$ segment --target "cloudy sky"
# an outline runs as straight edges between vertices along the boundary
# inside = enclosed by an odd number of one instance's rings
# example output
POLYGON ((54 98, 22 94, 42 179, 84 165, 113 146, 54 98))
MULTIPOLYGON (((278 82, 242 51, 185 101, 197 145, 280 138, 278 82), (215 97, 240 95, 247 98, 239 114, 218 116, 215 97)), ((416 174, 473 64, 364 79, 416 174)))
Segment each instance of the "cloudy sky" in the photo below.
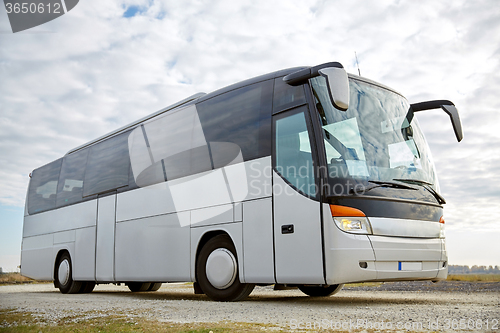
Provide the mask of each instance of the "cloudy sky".
POLYGON ((447 199, 445 214, 450 264, 500 265, 500 223, 497 215, 500 211, 500 8, 496 0, 452 1, 361 1, 251 0, 233 1, 81 0, 73 10, 51 22, 13 35, 4 6, 0 10, 0 268, 14 269, 19 263, 24 200, 30 172, 35 168, 63 156, 68 150, 198 92, 208 92, 247 78, 289 67, 340 61, 351 73, 357 73, 355 56, 357 52, 362 75, 390 86, 404 94, 411 103, 434 99, 448 99, 454 102, 461 113, 465 136, 461 143, 457 143, 448 116, 440 110, 428 111, 417 115, 434 155, 443 196, 447 199))

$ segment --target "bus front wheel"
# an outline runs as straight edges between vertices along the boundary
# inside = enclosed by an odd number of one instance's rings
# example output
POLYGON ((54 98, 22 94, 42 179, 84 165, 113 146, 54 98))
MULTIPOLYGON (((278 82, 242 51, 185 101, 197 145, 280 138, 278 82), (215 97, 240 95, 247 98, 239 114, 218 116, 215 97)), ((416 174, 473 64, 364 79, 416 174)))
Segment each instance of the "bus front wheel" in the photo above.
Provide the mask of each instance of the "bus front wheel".
POLYGON ((127 283, 127 285, 131 292, 138 292, 149 291, 147 290, 151 287, 151 283, 133 282, 129 282, 131 283, 127 283))
POLYGON ((162 285, 162 283, 151 283, 151 284, 147 291, 155 291, 159 290, 162 285))
POLYGON ((197 259, 196 272, 197 281, 203 292, 211 299, 217 301, 238 301, 243 299, 251 293, 255 285, 253 284, 244 284, 239 281, 238 262, 235 248, 229 236, 225 235, 218 235, 209 240, 202 248, 197 259))
POLYGON ((58 261, 56 273, 55 278, 60 291, 65 294, 69 294, 78 293, 81 289, 82 283, 78 281, 74 281, 72 277, 72 265, 70 256, 67 252, 62 254, 58 261))
POLYGON ((329 296, 338 292, 342 289, 343 285, 344 284, 334 284, 336 285, 320 286, 306 286, 304 285, 298 286, 299 290, 300 290, 307 295, 313 297, 324 297, 329 296))
POLYGON ((93 281, 85 281, 87 282, 82 282, 82 286, 79 292, 82 293, 91 293, 95 287, 96 283, 93 281))

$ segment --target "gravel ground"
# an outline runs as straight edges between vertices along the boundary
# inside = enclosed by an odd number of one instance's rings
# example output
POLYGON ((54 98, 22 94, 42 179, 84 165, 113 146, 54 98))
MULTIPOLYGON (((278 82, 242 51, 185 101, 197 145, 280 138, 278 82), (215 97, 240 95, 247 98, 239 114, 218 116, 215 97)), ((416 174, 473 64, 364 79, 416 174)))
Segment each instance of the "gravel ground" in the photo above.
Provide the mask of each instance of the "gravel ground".
POLYGON ((445 282, 435 283, 428 282, 398 282, 347 287, 334 296, 323 298, 312 298, 304 295, 296 289, 275 291, 270 287, 257 287, 247 300, 234 303, 213 302, 203 295, 194 295, 191 284, 164 284, 158 292, 131 293, 126 286, 100 285, 90 294, 62 295, 50 284, 33 284, 0 286, 0 309, 12 309, 22 312, 28 312, 48 323, 67 318, 80 320, 117 314, 129 317, 171 322, 218 322, 222 321, 271 324, 289 330, 314 328, 320 331, 325 329, 358 331, 388 329, 398 331, 463 331, 468 328, 477 331, 486 331, 486 324, 490 331, 500 331, 500 283, 445 282))

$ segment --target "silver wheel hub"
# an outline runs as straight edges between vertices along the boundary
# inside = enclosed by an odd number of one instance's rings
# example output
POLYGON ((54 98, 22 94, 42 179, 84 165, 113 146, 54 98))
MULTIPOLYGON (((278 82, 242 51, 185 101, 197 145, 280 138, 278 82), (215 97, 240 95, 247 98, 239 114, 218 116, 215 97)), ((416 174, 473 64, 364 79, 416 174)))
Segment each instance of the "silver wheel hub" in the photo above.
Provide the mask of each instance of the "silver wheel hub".
POLYGON ((66 259, 60 263, 58 271, 58 280, 60 284, 65 285, 68 283, 70 275, 70 268, 69 261, 66 259))
POLYGON ((207 259, 206 266, 206 275, 208 280, 212 286, 218 289, 224 289, 229 287, 235 281, 237 273, 237 264, 236 259, 232 253, 228 250, 224 248, 218 248, 211 253, 207 259))

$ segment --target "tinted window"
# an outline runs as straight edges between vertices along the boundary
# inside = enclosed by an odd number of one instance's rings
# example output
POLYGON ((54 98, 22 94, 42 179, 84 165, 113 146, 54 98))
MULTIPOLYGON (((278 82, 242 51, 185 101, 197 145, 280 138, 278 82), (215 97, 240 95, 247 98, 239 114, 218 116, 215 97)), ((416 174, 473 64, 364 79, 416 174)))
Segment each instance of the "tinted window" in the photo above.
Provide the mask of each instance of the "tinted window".
POLYGON ((134 189, 138 187, 135 181, 132 169, 132 167, 130 164, 129 173, 129 177, 128 181, 129 185, 127 189, 123 189, 126 190, 130 190, 134 189))
POLYGON ((289 85, 284 82, 282 77, 275 79, 274 93, 273 104, 273 112, 275 113, 279 111, 303 104, 306 102, 303 85, 297 86, 293 86, 289 85))
POLYGON ((62 158, 33 171, 28 193, 28 213, 31 214, 55 208, 56 204, 56 196, 59 173, 61 168, 62 158))
POLYGON ((208 146, 201 126, 196 107, 193 105, 186 108, 170 112, 138 127, 132 131, 128 139, 128 144, 133 174, 136 184, 141 187, 194 174, 212 169, 208 146))
POLYGON ((84 182, 83 197, 104 192, 128 185, 129 169, 128 138, 129 131, 106 140, 91 147, 90 150, 84 182))
POLYGON ((169 157, 164 160, 165 167, 165 171, 168 180, 170 180, 205 171, 211 170, 211 165, 207 145, 204 146, 192 148, 169 157))
MULTIPOLYGON (((269 155, 271 154, 271 116, 273 79, 251 85, 228 92, 197 104, 198 113, 206 140, 211 146, 217 143, 232 143, 238 146, 245 161, 269 155)), ((233 150, 216 149, 212 153, 214 167, 225 165, 222 161, 231 161, 236 157, 233 150)))
POLYGON ((82 200, 83 188, 83 182, 89 149, 85 149, 64 157, 61 169, 61 173, 59 179, 56 204, 58 207, 78 202, 82 200))
POLYGON ((304 113, 307 109, 304 107, 300 107, 301 112, 291 115, 281 118, 276 119, 275 131, 276 155, 276 170, 290 183, 296 188, 305 193, 311 196, 316 196, 316 187, 314 177, 314 172, 310 141, 304 113))

